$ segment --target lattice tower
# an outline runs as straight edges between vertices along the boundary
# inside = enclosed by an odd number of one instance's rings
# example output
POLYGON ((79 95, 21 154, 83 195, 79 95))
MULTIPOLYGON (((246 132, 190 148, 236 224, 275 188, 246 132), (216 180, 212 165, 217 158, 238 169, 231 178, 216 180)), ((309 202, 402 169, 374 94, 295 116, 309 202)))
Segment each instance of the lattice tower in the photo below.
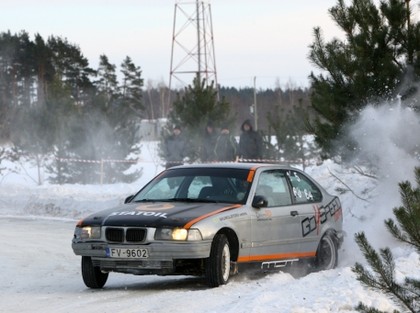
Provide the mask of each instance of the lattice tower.
POLYGON ((215 52, 211 10, 211 6, 209 2, 196 0, 198 1, 177 1, 175 4, 170 68, 169 88, 177 88, 192 84, 193 79, 197 76, 200 82, 204 79, 206 84, 209 85, 213 83, 216 90, 218 89, 215 52), (176 82, 177 86, 171 86, 176 82))

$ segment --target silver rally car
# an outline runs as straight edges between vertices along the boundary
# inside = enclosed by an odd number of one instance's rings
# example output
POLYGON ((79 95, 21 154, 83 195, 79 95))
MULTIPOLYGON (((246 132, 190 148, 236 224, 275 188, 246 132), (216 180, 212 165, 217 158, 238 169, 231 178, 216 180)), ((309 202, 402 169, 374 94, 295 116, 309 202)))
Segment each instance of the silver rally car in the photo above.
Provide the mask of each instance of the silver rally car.
POLYGON ((93 214, 80 221, 76 226, 72 246, 75 254, 81 256, 81 266, 83 281, 89 288, 103 288, 110 272, 128 273, 138 275, 203 275, 208 285, 214 287, 227 283, 230 275, 236 274, 241 265, 252 264, 264 270, 277 269, 299 261, 307 263, 315 270, 325 270, 335 268, 338 258, 338 250, 342 242, 342 210, 339 198, 329 194, 316 182, 305 173, 292 167, 273 164, 235 163, 222 163, 178 166, 165 170, 154 178, 136 194, 127 198, 123 205, 93 214))

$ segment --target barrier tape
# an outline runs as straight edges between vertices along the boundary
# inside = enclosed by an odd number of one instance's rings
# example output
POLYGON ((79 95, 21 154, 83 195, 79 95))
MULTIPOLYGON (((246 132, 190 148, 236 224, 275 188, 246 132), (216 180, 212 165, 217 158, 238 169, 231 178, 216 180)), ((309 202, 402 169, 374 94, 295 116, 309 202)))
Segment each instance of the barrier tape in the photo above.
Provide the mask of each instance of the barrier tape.
POLYGON ((137 160, 117 160, 111 159, 93 160, 89 160, 70 158, 54 158, 58 161, 63 162, 70 162, 89 163, 99 164, 104 163, 138 163, 143 161, 137 160))

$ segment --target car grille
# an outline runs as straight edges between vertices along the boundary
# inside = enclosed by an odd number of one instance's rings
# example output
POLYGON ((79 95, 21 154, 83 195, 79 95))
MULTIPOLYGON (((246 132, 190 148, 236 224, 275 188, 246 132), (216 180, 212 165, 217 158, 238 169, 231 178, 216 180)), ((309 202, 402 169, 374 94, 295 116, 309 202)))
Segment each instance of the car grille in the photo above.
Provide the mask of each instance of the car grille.
POLYGON ((107 227, 105 230, 105 236, 107 241, 110 242, 118 242, 123 243, 121 242, 135 243, 144 241, 146 236, 146 230, 142 228, 137 228, 117 227, 107 227))

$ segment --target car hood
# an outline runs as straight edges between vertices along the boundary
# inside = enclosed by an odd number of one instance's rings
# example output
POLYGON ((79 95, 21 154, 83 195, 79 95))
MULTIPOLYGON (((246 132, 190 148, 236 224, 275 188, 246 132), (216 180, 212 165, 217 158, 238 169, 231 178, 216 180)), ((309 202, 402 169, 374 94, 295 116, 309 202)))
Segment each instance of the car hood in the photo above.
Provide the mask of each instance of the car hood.
POLYGON ((149 227, 184 227, 188 228, 195 223, 205 218, 221 212, 233 209, 242 206, 238 204, 217 203, 175 202, 145 202, 143 203, 130 203, 126 204, 93 214, 84 219, 80 222, 79 226, 91 225, 112 226, 126 226, 149 227))

